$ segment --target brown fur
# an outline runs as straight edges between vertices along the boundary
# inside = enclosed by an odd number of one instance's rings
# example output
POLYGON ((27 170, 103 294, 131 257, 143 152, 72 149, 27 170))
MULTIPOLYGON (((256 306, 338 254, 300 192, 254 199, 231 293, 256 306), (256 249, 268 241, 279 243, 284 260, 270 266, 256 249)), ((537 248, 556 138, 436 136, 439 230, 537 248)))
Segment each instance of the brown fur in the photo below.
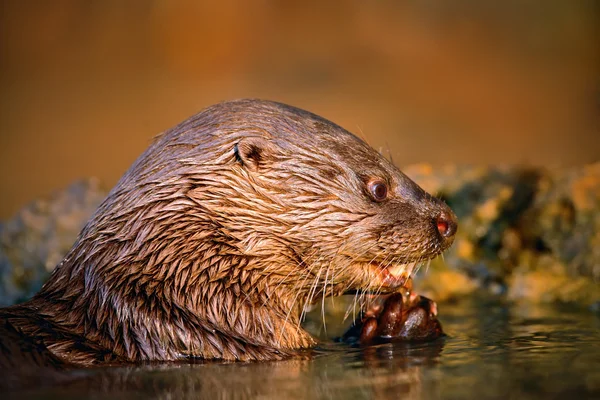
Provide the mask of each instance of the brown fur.
POLYGON ((452 237, 445 238, 437 232, 435 220, 441 213, 454 221, 453 214, 446 205, 429 195, 361 140, 332 123, 310 113, 277 103, 254 100, 242 100, 213 105, 157 138, 125 174, 82 231, 75 244, 37 295, 27 303, 0 310, 3 323, 51 352, 52 356, 70 364, 89 365, 110 362, 167 361, 190 357, 230 360, 255 360, 278 359, 315 344, 313 338, 299 327, 303 307, 316 299, 352 291, 391 291, 380 274, 387 265, 414 263, 435 257, 451 244, 452 237), (389 185, 389 198, 381 203, 372 200, 366 186, 373 177, 381 179, 389 185))

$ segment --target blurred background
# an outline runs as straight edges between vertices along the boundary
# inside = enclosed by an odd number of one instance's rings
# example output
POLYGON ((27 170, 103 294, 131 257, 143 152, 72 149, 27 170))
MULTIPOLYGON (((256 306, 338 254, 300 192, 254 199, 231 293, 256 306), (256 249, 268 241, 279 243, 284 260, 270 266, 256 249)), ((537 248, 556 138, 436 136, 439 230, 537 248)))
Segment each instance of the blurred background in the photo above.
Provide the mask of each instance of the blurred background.
POLYGON ((276 100, 310 110, 365 138, 372 146, 390 154, 399 166, 420 162, 443 164, 522 164, 556 166, 580 164, 600 160, 600 7, 596 1, 417 1, 339 2, 222 0, 218 1, 118 0, 93 1, 81 0, 0 0, 0 105, 0 218, 7 218, 25 203, 82 177, 95 176, 110 188, 157 134, 209 105, 229 98, 254 97, 276 100))

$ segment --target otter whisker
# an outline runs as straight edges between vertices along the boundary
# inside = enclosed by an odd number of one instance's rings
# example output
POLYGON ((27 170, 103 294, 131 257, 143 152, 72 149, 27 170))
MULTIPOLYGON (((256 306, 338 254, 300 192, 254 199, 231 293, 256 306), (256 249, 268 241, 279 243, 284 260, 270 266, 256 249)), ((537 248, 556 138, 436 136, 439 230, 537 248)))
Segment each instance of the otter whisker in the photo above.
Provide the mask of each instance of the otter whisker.
POLYGON ((327 267, 323 287, 322 299, 321 306, 321 310, 323 323, 323 327, 326 335, 327 331, 325 317, 325 301, 327 288, 327 284, 329 273, 329 269, 330 271, 331 264, 330 263, 327 267))
POLYGON ((348 317, 350 313, 351 311, 353 316, 353 321, 356 320, 356 314, 355 312, 357 304, 357 300, 360 290, 354 293, 353 297, 353 301, 348 307, 344 315, 343 320, 344 322, 348 317))
MULTIPOLYGON (((357 300, 362 310, 361 300, 360 300, 365 294, 362 288, 360 288, 354 292, 354 298, 351 306, 349 306, 344 316, 343 320, 346 321, 351 309, 353 316, 353 320, 356 319, 356 310, 357 300)), ((351 259, 349 263, 350 265, 369 251, 378 244, 374 242, 360 254, 351 259)), ((360 277, 360 274, 355 274, 352 278, 346 285, 347 288, 351 288, 354 284, 360 277)), ((375 257, 369 262, 368 266, 374 261, 376 257, 375 257)), ((362 273, 368 276, 368 272, 366 270, 362 273)))
MULTIPOLYGON (((323 269, 323 265, 322 263, 320 268, 318 272, 315 276, 315 278, 314 282, 311 286, 307 299, 305 303, 305 310, 307 304, 311 304, 314 296, 316 293, 316 289, 317 289, 321 273, 323 269)), ((303 314, 305 314, 305 311, 303 311, 303 314)))
MULTIPOLYGON (((281 286, 282 285, 288 282, 288 278, 294 274, 305 274, 309 277, 312 273, 313 272, 309 269, 299 268, 297 269, 290 269, 290 271, 282 278, 280 280, 279 284, 275 287, 275 291, 277 291, 281 286)), ((302 259, 301 263, 305 261, 303 260, 302 259)), ((297 280, 296 285, 299 283, 297 280)))
MULTIPOLYGON (((312 302, 312 298, 318 284, 323 265, 324 264, 320 263, 321 267, 320 267, 318 272, 314 276, 314 283, 310 285, 310 289, 302 308, 299 318, 296 324, 296 330, 298 333, 301 328, 301 323, 305 317, 307 311, 308 305, 312 302)), ((300 291, 296 291, 298 292, 294 299, 294 304, 300 291)), ((290 307, 290 311, 286 317, 285 321, 287 321, 289 314, 292 310, 290 307)), ((320 259, 316 260, 320 262, 320 259)))
MULTIPOLYGON (((290 276, 295 273, 300 273, 300 275, 305 274, 306 278, 302 281, 299 279, 297 279, 293 287, 293 291, 298 292, 297 290, 299 286, 303 286, 308 278, 312 273, 312 267, 304 268, 290 269, 287 275, 281 279, 278 285, 276 286, 274 291, 277 292, 282 285, 287 282, 290 276)), ((299 266, 306 265, 306 260, 311 258, 318 251, 315 249, 312 253, 308 255, 306 259, 301 259, 297 265, 299 266)))
POLYGON ((320 278, 324 267, 321 256, 311 265, 311 270, 314 265, 319 265, 319 269, 315 275, 314 273, 314 279, 313 283, 309 286, 309 290, 306 297, 298 323, 298 329, 301 322, 305 317, 306 313, 308 309, 308 305, 310 305, 315 294, 316 294, 316 290, 319 285, 320 278))
MULTIPOLYGON (((297 300, 299 299, 300 294, 304 292, 304 290, 298 290, 297 288, 300 283, 300 279, 294 286, 294 290, 296 293, 293 298, 292 303, 289 307, 289 309, 284 319, 283 325, 286 324, 293 310, 297 300)), ((297 330, 299 329, 302 320, 304 316, 305 311, 306 303, 305 303, 299 318, 297 322, 297 330)), ((302 288, 306 282, 311 274, 312 273, 307 273, 312 270, 312 267, 308 269, 301 284, 302 288)), ((278 343, 280 343, 282 338, 283 330, 278 339, 278 343)), ((318 279, 318 276, 315 276, 315 279, 318 279)), ((316 263, 319 259, 314 262, 316 263)))

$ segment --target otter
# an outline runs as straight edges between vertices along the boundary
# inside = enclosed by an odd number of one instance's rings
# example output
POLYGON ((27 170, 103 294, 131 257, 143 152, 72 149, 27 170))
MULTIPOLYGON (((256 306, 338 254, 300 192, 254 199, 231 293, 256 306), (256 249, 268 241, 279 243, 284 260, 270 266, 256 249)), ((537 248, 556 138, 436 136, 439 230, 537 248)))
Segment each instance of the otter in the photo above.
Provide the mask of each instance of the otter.
MULTIPOLYGON (((83 366, 192 359, 235 360, 277 360, 313 347, 317 341, 299 326, 304 308, 317 299, 349 293, 393 293, 407 285, 419 264, 437 256, 451 245, 457 228, 456 216, 444 202, 428 194, 362 140, 326 119, 284 104, 259 100, 237 100, 213 105, 157 137, 118 182, 84 228, 71 249, 32 300, 0 310, 2 336, 23 339, 53 363, 83 366)), ((383 318, 396 319, 402 302, 396 295, 387 303, 383 318)), ((364 327, 365 342, 375 336, 372 316, 364 327)), ((382 334, 389 335, 401 329, 392 323, 382 334)))

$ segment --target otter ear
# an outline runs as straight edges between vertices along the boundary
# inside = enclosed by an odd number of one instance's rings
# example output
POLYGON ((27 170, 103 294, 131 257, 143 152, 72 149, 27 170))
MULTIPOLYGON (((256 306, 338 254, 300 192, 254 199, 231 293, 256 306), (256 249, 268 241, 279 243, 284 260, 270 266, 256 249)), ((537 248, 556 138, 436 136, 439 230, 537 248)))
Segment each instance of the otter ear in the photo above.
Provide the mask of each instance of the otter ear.
POLYGON ((248 138, 243 138, 235 145, 235 155, 237 160, 245 167, 254 172, 267 167, 271 164, 275 157, 276 149, 272 143, 261 137, 246 137, 248 138))

